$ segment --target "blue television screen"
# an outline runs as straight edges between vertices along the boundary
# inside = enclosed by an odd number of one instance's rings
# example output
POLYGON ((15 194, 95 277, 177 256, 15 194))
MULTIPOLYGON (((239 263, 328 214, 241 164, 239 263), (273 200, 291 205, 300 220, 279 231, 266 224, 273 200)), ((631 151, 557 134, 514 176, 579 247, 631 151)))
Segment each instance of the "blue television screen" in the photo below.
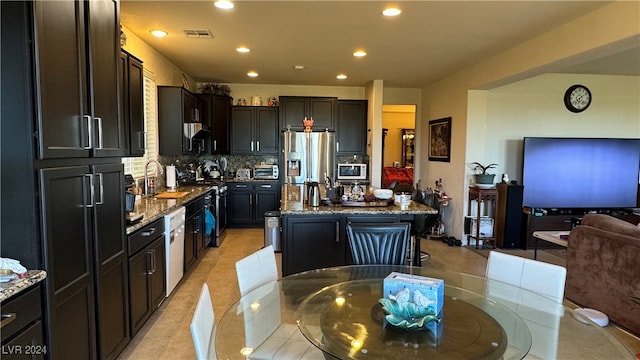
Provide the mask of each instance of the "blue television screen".
POLYGON ((524 137, 523 177, 523 205, 534 208, 576 208, 593 209, 632 208, 637 206, 640 160, 640 139, 576 138, 554 138, 524 137))

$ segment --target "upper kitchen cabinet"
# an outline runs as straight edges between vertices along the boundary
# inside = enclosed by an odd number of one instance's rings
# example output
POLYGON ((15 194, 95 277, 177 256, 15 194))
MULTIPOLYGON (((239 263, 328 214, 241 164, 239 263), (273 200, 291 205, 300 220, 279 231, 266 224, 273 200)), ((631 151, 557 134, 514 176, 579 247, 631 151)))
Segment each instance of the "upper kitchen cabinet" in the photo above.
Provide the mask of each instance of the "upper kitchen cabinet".
POLYGON ((337 155, 365 155, 367 151, 367 116, 368 104, 367 100, 338 100, 336 103, 336 137, 337 155))
POLYGON ((206 112, 206 102, 200 100, 193 94, 181 87, 163 86, 158 86, 158 110, 159 142, 159 154, 172 156, 191 155, 197 155, 208 152, 210 148, 210 132, 208 123, 201 114, 206 112))
POLYGON ((125 151, 123 124, 118 105, 119 100, 118 89, 119 75, 118 68, 120 52, 119 33, 119 6, 117 1, 111 0, 91 1, 36 1, 32 3, 33 18, 34 72, 38 86, 34 88, 36 104, 39 111, 36 116, 38 140, 38 158, 43 159, 58 158, 123 156, 125 151))
POLYGON ((279 154, 279 148, 278 108, 271 107, 235 106, 232 109, 231 132, 231 153, 237 155, 247 155, 258 154, 262 155, 271 154, 279 154))
POLYGON ((304 118, 312 118, 314 122, 313 128, 319 131, 327 129, 331 130, 335 130, 334 117, 334 110, 336 101, 336 97, 309 97, 287 96, 279 96, 280 120, 280 129, 285 130, 288 128, 295 131, 300 131, 304 130, 303 123, 304 118))
POLYGON ((232 98, 228 96, 215 95, 209 94, 197 94, 198 98, 206 104, 207 110, 205 117, 209 122, 211 126, 211 154, 230 154, 230 138, 229 134, 230 130, 230 123, 232 98))
POLYGON ((145 152, 144 108, 143 64, 141 60, 123 50, 120 55, 121 103, 121 116, 124 122, 126 150, 125 156, 143 156, 145 152))

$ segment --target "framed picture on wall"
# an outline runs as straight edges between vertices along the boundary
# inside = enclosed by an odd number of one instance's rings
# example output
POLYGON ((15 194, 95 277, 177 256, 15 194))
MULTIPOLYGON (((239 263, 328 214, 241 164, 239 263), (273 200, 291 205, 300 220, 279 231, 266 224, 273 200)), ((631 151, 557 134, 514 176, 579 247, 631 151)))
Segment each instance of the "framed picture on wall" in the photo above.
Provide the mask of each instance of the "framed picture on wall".
POLYGON ((429 140, 428 157, 429 161, 437 161, 450 162, 451 142, 451 128, 452 118, 450 117, 429 121, 429 140))

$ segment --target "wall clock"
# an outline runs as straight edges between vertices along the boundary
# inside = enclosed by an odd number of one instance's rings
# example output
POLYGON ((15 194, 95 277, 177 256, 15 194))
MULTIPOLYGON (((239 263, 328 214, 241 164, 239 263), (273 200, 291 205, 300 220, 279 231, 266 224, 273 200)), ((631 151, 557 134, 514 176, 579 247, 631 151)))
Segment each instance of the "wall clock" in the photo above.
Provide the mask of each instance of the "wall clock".
POLYGON ((576 113, 582 112, 588 108, 590 104, 592 99, 590 90, 586 86, 582 85, 571 85, 566 91, 564 95, 564 101, 565 105, 569 111, 576 113))

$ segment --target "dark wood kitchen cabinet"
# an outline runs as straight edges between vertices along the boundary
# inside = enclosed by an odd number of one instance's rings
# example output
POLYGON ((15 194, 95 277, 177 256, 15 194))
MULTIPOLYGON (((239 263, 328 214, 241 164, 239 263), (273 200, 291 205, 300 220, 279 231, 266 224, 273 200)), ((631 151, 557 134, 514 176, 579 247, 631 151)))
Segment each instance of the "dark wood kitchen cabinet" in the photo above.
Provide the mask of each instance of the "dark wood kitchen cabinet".
POLYGON ((128 321, 128 291, 126 251, 124 240, 124 186, 123 165, 118 163, 56 168, 47 168, 39 170, 42 193, 41 200, 43 212, 44 247, 44 267, 48 274, 46 285, 50 306, 51 352, 55 357, 70 358, 77 356, 84 358, 113 358, 122 350, 129 340, 128 321))
POLYGON ((34 95, 41 111, 36 118, 39 138, 39 159, 81 157, 107 157, 124 155, 125 149, 124 133, 120 130, 124 125, 118 109, 119 58, 120 54, 119 33, 119 6, 116 0, 101 0, 97 1, 33 1, 33 23, 35 40, 34 59, 37 65, 38 86, 34 95))
POLYGON ((230 143, 230 129, 232 98, 228 96, 205 94, 196 94, 206 105, 206 113, 205 117, 211 125, 211 154, 229 154, 231 150, 230 143))
POLYGON ((287 235, 287 239, 295 239, 295 241, 283 241, 283 276, 303 271, 320 268, 342 265, 346 264, 346 257, 347 249, 345 232, 341 229, 345 227, 345 221, 343 216, 319 216, 315 217, 307 216, 296 217, 287 215, 283 220, 283 228, 287 235))
POLYGON ((280 184, 276 181, 265 181, 263 182, 231 182, 227 183, 227 207, 230 227, 259 227, 264 226, 264 212, 280 209, 280 184))
POLYGON ((336 156, 347 155, 366 155, 367 151, 367 124, 368 100, 337 100, 336 105, 336 142, 336 156))
POLYGON ((336 97, 310 97, 288 96, 279 96, 280 120, 280 129, 285 130, 288 128, 295 131, 300 131, 304 130, 303 121, 305 117, 314 119, 313 129, 317 131, 322 131, 326 129, 331 130, 335 130, 334 116, 336 97))
POLYGON ((279 154, 278 108, 272 107, 235 106, 232 108, 231 127, 231 153, 235 155, 252 155, 279 154))
POLYGON ((119 2, 112 0, 89 1, 23 1, 1 2, 2 52, 2 87, 13 91, 2 91, 2 118, 16 121, 2 121, 2 164, 11 164, 11 171, 2 173, 2 257, 17 258, 28 268, 45 270, 49 276, 43 281, 43 327, 48 358, 113 359, 129 341, 128 320, 128 265, 124 249, 125 231, 124 208, 124 177, 121 156, 126 152, 124 126, 119 107, 119 25, 119 2))
POLYGON ((187 90, 181 87, 167 86, 158 86, 158 118, 159 154, 168 156, 197 155, 210 152, 210 128, 206 119, 201 115, 206 113, 206 103, 187 90), (201 130, 192 134, 189 133, 185 126, 190 124, 201 126, 201 130))
POLYGON ((204 195, 191 201, 185 205, 185 220, 184 271, 186 272, 193 267, 198 259, 203 258, 205 238, 204 205, 204 195))
POLYGON ((129 280, 131 292, 129 300, 130 308, 130 324, 131 336, 135 335, 161 303, 166 296, 165 269, 165 256, 164 217, 157 220, 129 235, 129 280))
POLYGON ((121 101, 120 111, 124 123, 125 141, 126 147, 125 156, 143 156, 145 153, 145 145, 146 145, 144 121, 144 103, 143 62, 139 59, 122 49, 120 57, 120 81, 121 90, 120 97, 121 101))
POLYGON ((3 321, 8 322, 2 325, 2 330, 1 334, 2 342, 2 359, 24 359, 26 350, 29 350, 31 359, 45 359, 47 354, 47 349, 43 336, 41 284, 36 284, 26 289, 4 301, 1 303, 3 321))

